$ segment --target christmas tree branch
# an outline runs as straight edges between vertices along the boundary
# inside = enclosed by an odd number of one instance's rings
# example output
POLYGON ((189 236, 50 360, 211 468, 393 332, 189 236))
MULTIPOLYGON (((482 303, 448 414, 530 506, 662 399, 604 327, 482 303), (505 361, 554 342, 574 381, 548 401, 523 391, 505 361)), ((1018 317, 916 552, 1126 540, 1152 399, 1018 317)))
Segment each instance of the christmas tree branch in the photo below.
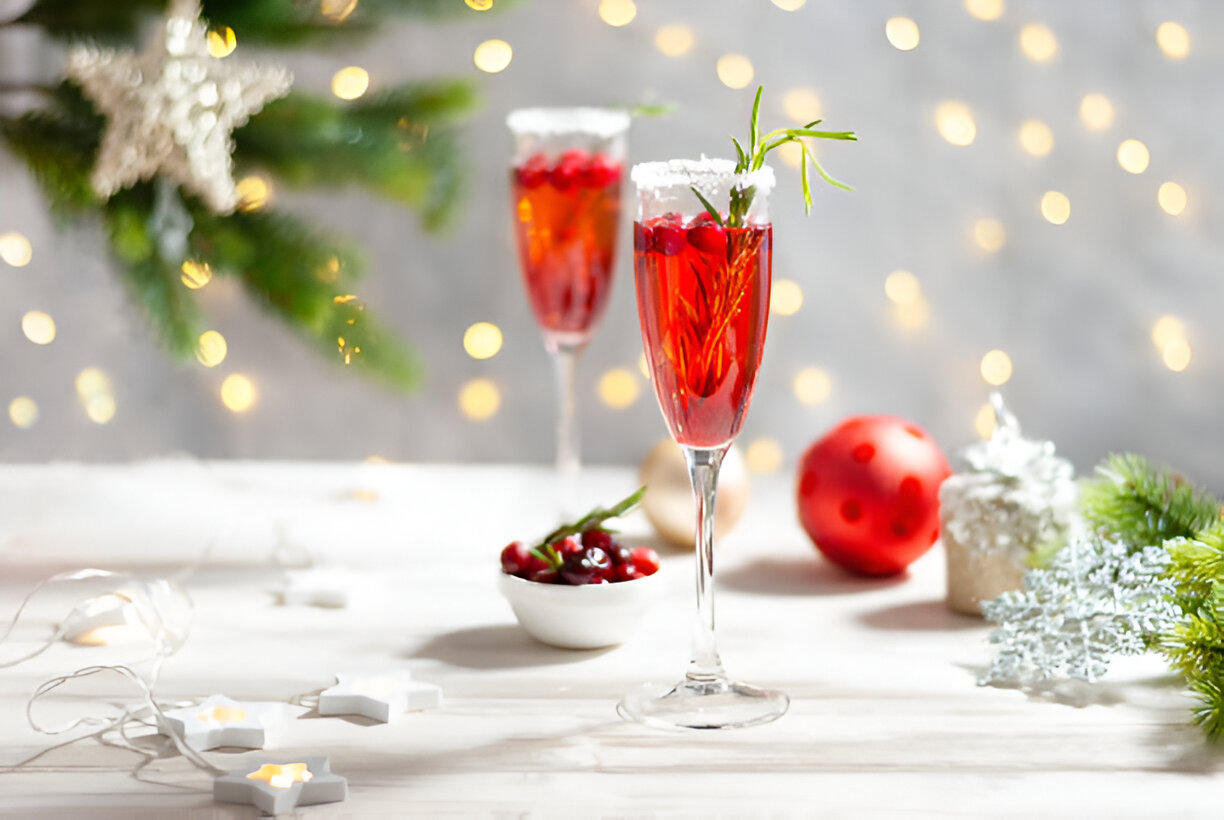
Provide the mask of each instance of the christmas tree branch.
POLYGON ((1081 509, 1089 524, 1120 539, 1134 549, 1159 545, 1174 538, 1192 538, 1220 518, 1220 502, 1170 470, 1156 467, 1141 456, 1133 454, 1112 455, 1106 463, 1097 468, 1097 479, 1085 485, 1081 498, 1081 509))
POLYGON ((194 259, 208 263, 217 273, 237 275, 262 306, 311 339, 335 360, 361 369, 391 386, 408 391, 419 384, 423 370, 418 358, 365 310, 364 303, 352 292, 351 283, 360 266, 361 260, 352 246, 335 241, 287 216, 268 213, 240 213, 220 218, 197 206, 191 209, 195 225, 190 238, 194 259))
MULTIPOLYGON (((387 16, 400 15, 429 19, 471 11, 460 0, 362 0, 353 3, 351 10, 346 3, 292 2, 285 0, 202 0, 202 16, 214 26, 227 26, 235 31, 240 41, 273 45, 292 45, 323 36, 332 37, 339 33, 365 34, 377 31, 387 16)), ((134 40, 147 18, 163 13, 166 0, 125 0, 121 3, 92 0, 38 0, 15 23, 42 27, 51 36, 68 39, 134 40)), ((501 0, 497 5, 499 9, 507 3, 501 0)))
POLYGON ((289 184, 302 187, 360 184, 386 197, 419 208, 426 228, 440 228, 455 211, 463 183, 463 158, 450 124, 473 108, 476 100, 472 87, 464 82, 443 81, 402 86, 373 97, 346 104, 296 93, 272 103, 235 134, 237 163, 265 168, 289 184))

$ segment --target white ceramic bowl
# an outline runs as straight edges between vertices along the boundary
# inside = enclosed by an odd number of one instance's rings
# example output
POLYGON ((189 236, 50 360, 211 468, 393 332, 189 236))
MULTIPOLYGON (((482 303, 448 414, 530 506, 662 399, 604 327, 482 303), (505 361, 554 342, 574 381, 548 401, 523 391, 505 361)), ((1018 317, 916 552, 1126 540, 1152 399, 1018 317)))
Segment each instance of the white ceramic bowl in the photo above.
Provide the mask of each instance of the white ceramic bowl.
POLYGON ((499 572, 499 589, 509 602, 519 622, 528 633, 541 642, 558 647, 574 649, 594 649, 622 643, 635 631, 644 613, 660 596, 664 587, 662 568, 651 576, 615 583, 578 586, 538 583, 499 572))

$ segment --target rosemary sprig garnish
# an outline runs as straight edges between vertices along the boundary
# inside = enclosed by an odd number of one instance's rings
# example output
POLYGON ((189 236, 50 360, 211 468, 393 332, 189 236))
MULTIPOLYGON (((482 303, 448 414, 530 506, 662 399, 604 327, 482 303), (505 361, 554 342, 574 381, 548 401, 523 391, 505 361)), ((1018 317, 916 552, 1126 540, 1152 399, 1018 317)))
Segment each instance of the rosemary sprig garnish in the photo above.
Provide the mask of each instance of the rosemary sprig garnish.
POLYGON ((643 486, 610 508, 597 507, 575 522, 561 525, 543 538, 530 552, 557 570, 562 566, 562 559, 552 544, 570 535, 578 535, 587 531, 598 530, 611 533, 616 531, 603 526, 605 521, 625 515, 638 506, 647 488, 643 486))
MULTIPOLYGON (((755 94, 750 120, 748 149, 744 147, 735 137, 731 137, 737 156, 736 173, 755 171, 762 167, 769 152, 791 142, 798 143, 802 147, 801 170, 801 181, 806 213, 810 214, 812 202, 808 168, 809 162, 828 184, 850 191, 854 189, 830 176, 814 155, 806 142, 806 138, 858 141, 854 131, 828 131, 815 129, 823 120, 814 120, 799 128, 781 128, 760 134, 759 115, 763 86, 759 86, 755 94)), ((743 227, 756 192, 754 187, 731 189, 729 207, 726 219, 695 187, 691 186, 704 208, 721 227, 743 227)))

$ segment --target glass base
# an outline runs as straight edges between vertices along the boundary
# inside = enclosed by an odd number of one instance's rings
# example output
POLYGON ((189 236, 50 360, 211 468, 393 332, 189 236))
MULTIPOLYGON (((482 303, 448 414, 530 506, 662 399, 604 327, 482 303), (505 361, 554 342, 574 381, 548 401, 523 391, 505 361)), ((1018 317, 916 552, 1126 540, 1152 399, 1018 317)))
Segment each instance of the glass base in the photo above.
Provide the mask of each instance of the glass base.
POLYGON ((789 697, 783 693, 721 678, 706 680, 687 678, 676 685, 645 684, 629 692, 617 707, 623 717, 657 728, 672 729, 725 729, 746 727, 770 722, 782 716, 789 706, 789 697))

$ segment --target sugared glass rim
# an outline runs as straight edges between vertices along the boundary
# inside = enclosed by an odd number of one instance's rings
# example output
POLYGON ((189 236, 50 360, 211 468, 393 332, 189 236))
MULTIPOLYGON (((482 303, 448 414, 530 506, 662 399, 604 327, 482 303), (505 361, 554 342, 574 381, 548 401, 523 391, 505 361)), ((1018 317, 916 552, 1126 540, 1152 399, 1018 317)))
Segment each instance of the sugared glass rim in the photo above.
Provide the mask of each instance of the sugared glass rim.
POLYGON ((506 123, 510 130, 517 134, 557 135, 568 134, 587 134, 599 137, 612 137, 627 130, 632 119, 626 110, 588 107, 536 107, 512 110, 506 117, 506 123))
POLYGON ((754 187, 761 193, 768 193, 777 182, 772 168, 766 165, 757 170, 735 173, 736 162, 728 159, 710 158, 704 156, 697 160, 687 159, 676 159, 635 164, 631 171, 631 180, 640 188, 661 188, 682 185, 694 185, 701 187, 701 183, 724 184, 737 184, 738 188, 754 187))

